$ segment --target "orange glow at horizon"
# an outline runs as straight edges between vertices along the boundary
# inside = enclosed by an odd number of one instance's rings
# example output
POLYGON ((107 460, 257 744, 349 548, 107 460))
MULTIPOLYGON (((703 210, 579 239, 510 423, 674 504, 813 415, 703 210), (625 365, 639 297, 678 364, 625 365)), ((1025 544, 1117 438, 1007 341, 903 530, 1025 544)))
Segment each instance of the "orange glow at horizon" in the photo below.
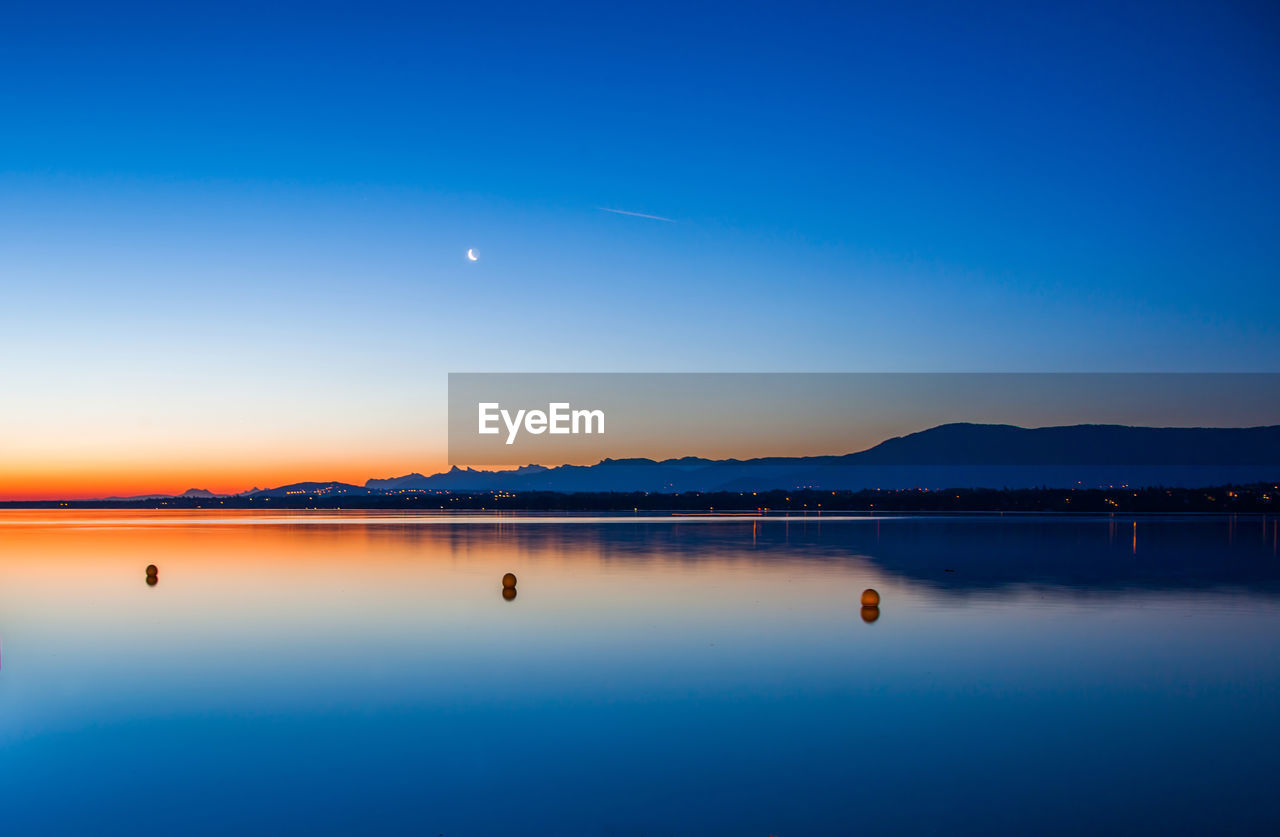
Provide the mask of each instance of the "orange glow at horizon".
POLYGON ((102 370, 78 367, 53 390, 33 378, 27 396, 0 408, 0 501, 57 500, 181 493, 194 487, 225 495, 301 482, 339 481, 363 486, 366 480, 443 470, 446 457, 442 403, 429 385, 405 389, 402 399, 379 396, 381 381, 377 376, 343 378, 342 398, 334 398, 334 389, 274 369, 211 380, 204 368, 164 369, 141 364, 125 364, 102 370))
POLYGON ((189 457, 178 460, 133 463, 117 461, 0 464, 0 501, 66 500, 89 499, 112 496, 123 497, 153 494, 179 494, 191 488, 205 489, 217 494, 236 494, 255 487, 268 488, 300 482, 320 482, 333 481, 362 485, 369 479, 399 476, 414 472, 429 474, 447 470, 443 452, 431 452, 426 455, 396 456, 390 455, 359 459, 318 458, 301 461, 295 458, 189 457))

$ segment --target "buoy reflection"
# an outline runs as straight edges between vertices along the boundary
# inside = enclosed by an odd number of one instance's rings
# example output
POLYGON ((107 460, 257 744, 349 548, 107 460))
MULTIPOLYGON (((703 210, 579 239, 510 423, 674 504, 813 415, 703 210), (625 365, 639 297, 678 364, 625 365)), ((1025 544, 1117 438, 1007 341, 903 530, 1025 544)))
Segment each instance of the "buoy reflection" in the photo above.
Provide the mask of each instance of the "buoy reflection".
POLYGON ((863 606, 861 609, 861 617, 864 622, 868 624, 876 622, 880 617, 880 608, 875 606, 863 606))

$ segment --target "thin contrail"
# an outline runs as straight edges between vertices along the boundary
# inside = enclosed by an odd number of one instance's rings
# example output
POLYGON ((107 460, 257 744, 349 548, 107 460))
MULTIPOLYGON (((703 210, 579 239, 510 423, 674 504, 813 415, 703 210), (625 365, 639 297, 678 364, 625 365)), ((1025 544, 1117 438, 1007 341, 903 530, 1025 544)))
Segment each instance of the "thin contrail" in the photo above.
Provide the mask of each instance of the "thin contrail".
POLYGON ((617 214, 643 218, 671 223, 678 223, 674 219, 643 213, 625 210, 602 207, 597 207, 599 210, 617 214))

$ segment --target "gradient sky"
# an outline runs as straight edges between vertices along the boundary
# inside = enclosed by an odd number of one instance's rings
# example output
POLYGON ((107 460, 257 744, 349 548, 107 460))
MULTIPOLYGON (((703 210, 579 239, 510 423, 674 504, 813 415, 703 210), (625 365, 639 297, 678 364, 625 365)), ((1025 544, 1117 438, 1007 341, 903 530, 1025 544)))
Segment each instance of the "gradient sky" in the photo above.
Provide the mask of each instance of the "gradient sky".
POLYGON ((352 481, 443 467, 447 371, 1134 371, 1276 370, 1280 365, 1280 168, 1280 13, 1269 3, 855 4, 458 4, 87 4, 5 2, 0 23, 0 497, 76 496, 208 488, 225 492, 310 478, 352 481), (602 206, 672 218, 674 223, 604 212, 602 206))

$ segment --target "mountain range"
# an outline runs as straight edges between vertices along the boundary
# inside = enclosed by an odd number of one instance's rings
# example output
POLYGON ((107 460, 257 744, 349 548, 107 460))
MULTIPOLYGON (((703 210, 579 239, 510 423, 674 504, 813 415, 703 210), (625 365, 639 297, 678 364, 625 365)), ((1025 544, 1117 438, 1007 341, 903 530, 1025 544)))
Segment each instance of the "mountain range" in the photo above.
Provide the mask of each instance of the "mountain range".
POLYGON ((247 492, 239 496, 268 497, 295 495, 338 496, 433 491, 653 492, 658 493, 810 489, 841 490, 928 488, 995 488, 1153 486, 1188 487, 1273 481, 1280 477, 1280 425, 1245 428, 1160 428, 1113 425, 1079 425, 1028 429, 1009 425, 953 423, 890 439, 863 451, 843 455, 714 460, 694 457, 657 461, 649 459, 606 459, 594 465, 527 466, 513 470, 478 470, 457 468, 429 476, 415 473, 387 479, 369 479, 364 486, 337 482, 297 484, 247 492))
POLYGON ((156 494, 139 495, 124 497, 115 496, 102 498, 104 500, 126 502, 161 499, 168 499, 174 497, 196 499, 216 498, 220 496, 206 489, 192 488, 178 495, 156 494))

